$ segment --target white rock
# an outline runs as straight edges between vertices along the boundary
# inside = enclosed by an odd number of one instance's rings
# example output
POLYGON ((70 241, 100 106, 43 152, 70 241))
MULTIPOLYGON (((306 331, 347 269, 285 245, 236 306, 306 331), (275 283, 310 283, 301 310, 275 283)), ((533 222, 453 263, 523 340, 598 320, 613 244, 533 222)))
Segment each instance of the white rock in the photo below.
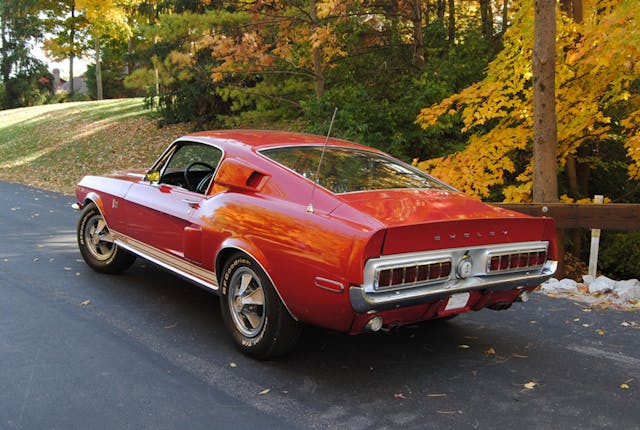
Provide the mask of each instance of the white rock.
POLYGON ((640 300, 640 281, 636 279, 621 281, 616 282, 613 290, 616 295, 620 298, 626 300, 630 300, 635 301, 640 300))
POLYGON ((550 280, 542 284, 541 289, 545 292, 577 292, 578 283, 571 279, 566 279, 558 280, 552 277, 550 280))
POLYGON ((599 276, 596 280, 592 282, 588 285, 590 294, 601 293, 611 292, 616 281, 613 280, 605 276, 599 276))

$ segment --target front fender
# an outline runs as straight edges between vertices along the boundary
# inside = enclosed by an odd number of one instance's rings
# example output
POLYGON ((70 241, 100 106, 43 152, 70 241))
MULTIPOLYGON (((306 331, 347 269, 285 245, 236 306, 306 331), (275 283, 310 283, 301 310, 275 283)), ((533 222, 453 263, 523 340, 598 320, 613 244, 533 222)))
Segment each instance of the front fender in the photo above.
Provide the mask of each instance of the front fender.
MULTIPOLYGON (((82 201, 82 206, 83 208, 87 206, 87 205, 91 203, 95 204, 100 212, 103 216, 104 217, 105 212, 104 203, 102 199, 97 193, 93 192, 88 192, 84 197, 81 201, 82 201)), ((107 222, 106 220, 105 218, 105 222, 107 222)))
POLYGON ((126 202, 125 196, 132 185, 130 181, 110 177, 86 176, 78 183, 76 190, 77 201, 84 205, 90 201, 96 204, 107 224, 112 228, 119 230, 126 224, 125 218, 123 214, 124 206, 126 202))

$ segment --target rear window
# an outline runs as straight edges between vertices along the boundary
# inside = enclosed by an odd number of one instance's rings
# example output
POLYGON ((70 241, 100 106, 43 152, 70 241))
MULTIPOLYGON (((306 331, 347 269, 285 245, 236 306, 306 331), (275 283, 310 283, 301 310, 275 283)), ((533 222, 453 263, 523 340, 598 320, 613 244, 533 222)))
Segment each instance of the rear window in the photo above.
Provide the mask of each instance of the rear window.
POLYGON ((327 147, 323 156, 322 156, 323 146, 295 146, 261 150, 260 153, 272 160, 294 171, 300 175, 312 181, 314 180, 320 158, 323 157, 318 180, 319 185, 337 194, 361 191, 406 188, 450 189, 445 185, 424 173, 382 154, 349 148, 327 147))

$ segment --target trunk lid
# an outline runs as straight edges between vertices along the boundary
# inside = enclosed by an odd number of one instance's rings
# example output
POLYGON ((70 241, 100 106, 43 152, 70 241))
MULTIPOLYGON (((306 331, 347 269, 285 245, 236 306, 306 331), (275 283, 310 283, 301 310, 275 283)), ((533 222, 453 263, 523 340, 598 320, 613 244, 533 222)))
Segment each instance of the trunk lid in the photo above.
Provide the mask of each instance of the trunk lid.
POLYGON ((552 241, 555 230, 551 219, 537 218, 491 206, 457 192, 423 189, 405 189, 345 194, 339 196, 344 203, 361 214, 377 220, 387 230, 381 252, 386 255, 451 248, 469 247, 496 244, 546 240, 552 241))

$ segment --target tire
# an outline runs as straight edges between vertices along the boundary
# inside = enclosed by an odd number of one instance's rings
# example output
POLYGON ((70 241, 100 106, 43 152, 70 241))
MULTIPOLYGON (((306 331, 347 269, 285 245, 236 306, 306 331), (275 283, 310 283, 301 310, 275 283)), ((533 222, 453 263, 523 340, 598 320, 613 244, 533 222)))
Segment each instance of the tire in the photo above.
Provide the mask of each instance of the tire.
POLYGON ((112 240, 107 226, 102 215, 94 203, 88 203, 81 213, 77 228, 77 237, 80 253, 87 264, 94 270, 98 272, 111 274, 122 272, 132 265, 136 257, 130 253, 118 247, 112 240))
POLYGON ((225 265, 221 281, 221 311, 224 323, 238 349, 249 356, 259 359, 267 359, 283 355, 292 350, 296 344, 301 334, 302 324, 293 319, 281 301, 269 279, 261 268, 254 261, 243 254, 236 254, 229 259, 225 265))

